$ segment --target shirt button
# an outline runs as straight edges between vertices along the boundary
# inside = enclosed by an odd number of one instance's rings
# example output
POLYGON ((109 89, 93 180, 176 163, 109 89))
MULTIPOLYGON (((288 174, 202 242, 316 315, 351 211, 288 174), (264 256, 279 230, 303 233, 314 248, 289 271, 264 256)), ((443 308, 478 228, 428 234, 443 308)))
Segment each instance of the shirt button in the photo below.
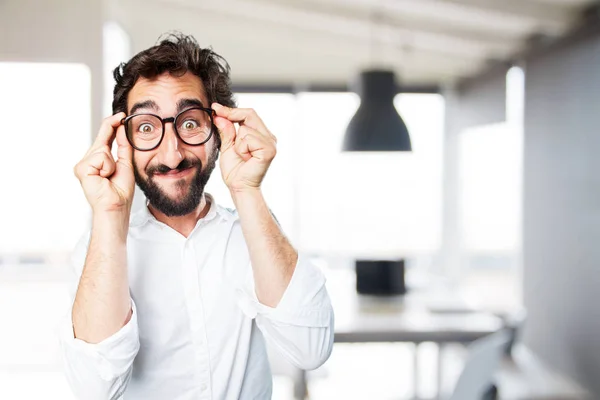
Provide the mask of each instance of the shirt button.
POLYGON ((206 391, 207 387, 207 385, 203 383, 201 386, 201 391, 206 391))

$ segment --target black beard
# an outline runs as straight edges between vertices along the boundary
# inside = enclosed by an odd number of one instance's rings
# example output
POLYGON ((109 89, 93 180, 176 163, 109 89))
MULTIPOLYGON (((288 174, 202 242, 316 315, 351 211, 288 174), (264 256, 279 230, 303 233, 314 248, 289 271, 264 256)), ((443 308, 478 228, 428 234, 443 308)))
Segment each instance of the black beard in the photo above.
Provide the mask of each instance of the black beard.
MULTIPOLYGON (((196 160, 184 159, 174 170, 181 170, 189 168, 196 167, 196 173, 189 186, 188 193, 181 198, 176 200, 172 199, 166 194, 162 190, 152 178, 157 173, 165 173, 171 171, 172 169, 164 165, 160 165, 148 167, 146 171, 148 178, 144 179, 139 173, 134 159, 133 161, 135 181, 145 195, 150 204, 159 211, 168 217, 183 216, 193 212, 199 205, 206 185, 216 165, 216 161, 218 157, 218 149, 215 149, 210 156, 204 169, 200 160, 196 160)), ((181 180, 175 183, 178 187, 185 185, 185 181, 181 180)))

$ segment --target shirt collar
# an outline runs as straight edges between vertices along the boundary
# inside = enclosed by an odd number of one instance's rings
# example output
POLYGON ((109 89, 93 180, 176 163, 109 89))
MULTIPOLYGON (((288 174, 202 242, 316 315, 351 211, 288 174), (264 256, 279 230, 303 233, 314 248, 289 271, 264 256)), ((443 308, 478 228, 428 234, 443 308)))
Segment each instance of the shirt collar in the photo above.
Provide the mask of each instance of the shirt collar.
MULTIPOLYGON (((232 210, 219 206, 212 195, 205 193, 204 195, 206 199, 210 204, 210 207, 207 215, 200 219, 197 223, 205 223, 217 217, 227 221, 238 218, 235 210, 232 210)), ((159 224, 159 222, 150 211, 148 207, 148 202, 147 199, 145 205, 138 211, 133 214, 130 219, 130 227, 140 227, 148 222, 153 221, 159 224)))

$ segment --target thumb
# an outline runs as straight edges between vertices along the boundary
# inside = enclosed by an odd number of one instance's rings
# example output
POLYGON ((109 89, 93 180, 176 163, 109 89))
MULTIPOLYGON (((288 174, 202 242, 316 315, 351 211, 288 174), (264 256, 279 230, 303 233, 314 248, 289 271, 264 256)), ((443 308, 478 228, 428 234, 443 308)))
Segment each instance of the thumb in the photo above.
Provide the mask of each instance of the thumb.
POLYGON ((235 127, 233 123, 227 119, 219 116, 214 116, 214 123, 218 130, 221 137, 221 152, 222 152, 232 147, 235 141, 236 133, 235 127))
POLYGON ((112 177, 111 180, 122 192, 129 200, 133 193, 134 179, 132 159, 133 155, 133 149, 126 137, 125 131, 123 126, 119 126, 116 137, 118 147, 117 152, 117 160, 115 173, 112 177))
POLYGON ((124 161, 128 164, 132 164, 133 149, 126 136, 125 129, 123 125, 118 127, 116 136, 117 146, 118 144, 117 153, 118 161, 124 161))

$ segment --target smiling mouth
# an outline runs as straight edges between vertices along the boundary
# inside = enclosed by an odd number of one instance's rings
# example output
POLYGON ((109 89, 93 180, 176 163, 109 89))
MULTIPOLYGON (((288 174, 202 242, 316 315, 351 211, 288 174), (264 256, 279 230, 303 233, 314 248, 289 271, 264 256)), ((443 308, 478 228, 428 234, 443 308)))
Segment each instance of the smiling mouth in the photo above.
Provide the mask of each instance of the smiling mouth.
POLYGON ((164 173, 155 173, 155 176, 159 177, 170 178, 180 178, 187 175, 188 174, 192 171, 194 167, 187 167, 189 168, 181 169, 177 169, 164 173))

